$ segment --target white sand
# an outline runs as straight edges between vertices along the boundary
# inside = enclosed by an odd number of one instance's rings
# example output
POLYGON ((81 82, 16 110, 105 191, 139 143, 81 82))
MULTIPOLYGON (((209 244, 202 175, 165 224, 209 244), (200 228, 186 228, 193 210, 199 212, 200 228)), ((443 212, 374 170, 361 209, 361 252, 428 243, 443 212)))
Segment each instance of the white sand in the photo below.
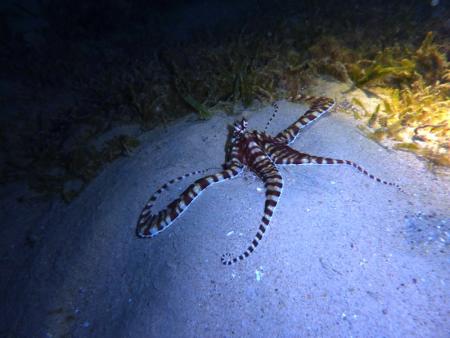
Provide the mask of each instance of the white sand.
MULTIPOLYGON (((293 337, 317 336, 354 337, 445 337, 450 331, 450 278, 448 236, 450 224, 450 181, 429 172, 425 163, 409 153, 388 151, 361 135, 347 116, 335 113, 322 118, 299 137, 292 147, 311 154, 354 160, 375 175, 400 184, 406 193, 373 181, 347 166, 292 166, 280 169, 286 185, 269 230, 252 256, 242 263, 229 267, 221 266, 220 255, 228 251, 239 255, 253 238, 263 212, 264 192, 262 183, 250 172, 236 179, 213 186, 203 193, 171 227, 155 239, 146 240, 135 238, 135 225, 141 209, 149 196, 164 182, 192 170, 219 166, 223 163, 227 126, 236 118, 219 114, 208 121, 196 121, 192 116, 170 126, 167 131, 158 129, 141 136, 142 144, 130 157, 120 159, 106 168, 69 207, 56 202, 32 207, 17 204, 12 198, 18 194, 11 188, 2 195, 2 293, 0 334, 15 337, 60 337, 66 334, 75 337, 293 337), (36 241, 33 249, 23 244, 26 232, 36 241)), ((269 129, 274 134, 300 117, 306 107, 280 101, 280 112, 269 129)), ((261 113, 246 112, 251 129, 262 129, 272 112, 269 106, 261 113)), ((193 178, 173 187, 161 202, 169 202, 191 182, 193 178)))

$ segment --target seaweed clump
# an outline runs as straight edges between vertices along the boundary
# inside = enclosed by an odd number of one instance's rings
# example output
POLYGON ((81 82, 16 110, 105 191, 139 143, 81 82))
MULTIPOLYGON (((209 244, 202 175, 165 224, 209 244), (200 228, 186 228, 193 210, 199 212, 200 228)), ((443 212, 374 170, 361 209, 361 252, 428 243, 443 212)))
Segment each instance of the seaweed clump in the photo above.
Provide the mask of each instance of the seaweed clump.
POLYGON ((416 81, 411 88, 398 89, 386 88, 378 91, 383 101, 378 105, 374 112, 368 115, 367 128, 362 127, 369 137, 377 141, 388 139, 394 141, 394 148, 411 151, 425 158, 438 165, 450 166, 449 148, 450 144, 450 102, 449 98, 450 88, 449 82, 426 86, 423 81, 416 81))
MULTIPOLYGON (((449 148, 450 144, 450 71, 449 64, 444 53, 440 51, 441 47, 433 42, 434 36, 432 32, 428 32, 418 49, 414 50, 404 47, 397 46, 385 48, 381 51, 376 52, 373 59, 363 58, 354 62, 344 62, 349 59, 345 47, 343 53, 336 52, 331 54, 337 56, 329 68, 321 68, 318 62, 319 69, 342 81, 349 79, 353 85, 373 94, 382 99, 371 113, 360 100, 354 98, 353 103, 360 108, 361 114, 356 109, 353 113, 356 119, 365 119, 366 125, 360 127, 369 137, 377 141, 388 140, 394 141, 394 148, 411 151, 425 158, 438 165, 450 166, 449 148), (336 60, 341 60, 345 65, 346 72, 342 71, 340 75, 336 76, 336 60)), ((338 46, 330 50, 339 50, 338 46)))
POLYGON ((372 112, 366 109, 363 102, 352 102, 361 109, 352 111, 355 118, 365 122, 364 130, 372 139, 396 141, 396 147, 413 151, 436 163, 448 165, 449 95, 450 72, 447 59, 449 42, 444 33, 448 28, 441 22, 414 19, 416 6, 423 6, 418 0, 405 6, 397 2, 383 6, 367 4, 361 6, 357 0, 351 0, 344 5, 337 1, 318 8, 313 2, 296 2, 287 19, 272 17, 262 3, 241 20, 244 26, 227 26, 225 30, 202 29, 188 41, 162 41, 158 20, 149 20, 139 4, 127 2, 109 5, 106 1, 99 4, 50 1, 42 4, 42 17, 46 24, 39 34, 42 42, 28 43, 26 38, 13 33, 13 27, 5 21, 8 34, 4 35, 3 70, 13 79, 22 78, 27 91, 15 97, 3 96, 3 103, 19 101, 13 128, 0 127, 0 182, 26 180, 32 189, 43 194, 58 194, 69 202, 95 177, 102 167, 120 156, 126 156, 139 142, 134 136, 119 135, 95 147, 96 140, 116 127, 132 124, 145 131, 195 111, 199 119, 207 119, 217 111, 235 114, 255 104, 260 105, 302 92, 318 75, 326 74, 383 98, 372 112), (53 102, 60 88, 64 95, 73 95, 73 103, 61 103, 65 108, 58 111, 35 111, 38 105, 46 106, 41 94, 49 90, 48 102, 53 102), (86 12, 93 17, 109 18, 85 22, 86 12), (415 40, 417 36, 425 37, 422 42, 415 40), (111 26, 103 26, 102 21, 108 21, 111 26), (74 21, 67 26, 66 17, 74 21), (392 15, 383 15, 387 9, 392 15), (384 27, 376 31, 375 26, 384 27))
POLYGON ((439 51, 438 45, 433 44, 433 32, 428 32, 420 47, 416 50, 412 52, 407 48, 398 46, 390 47, 378 52, 373 60, 367 59, 363 59, 356 62, 347 64, 347 70, 350 78, 357 87, 372 86, 387 86, 396 87, 409 86, 417 80, 421 80, 425 83, 430 85, 442 80, 448 67, 447 61, 445 55, 439 51))
POLYGON ((408 59, 402 59, 392 72, 387 72, 383 75, 385 80, 384 86, 379 86, 375 91, 383 98, 380 111, 373 114, 367 125, 374 130, 370 136, 379 139, 386 137, 396 141, 395 148, 408 150, 428 159, 434 164, 450 166, 450 157, 449 153, 450 141, 450 70, 444 54, 439 52, 438 47, 432 43, 433 33, 429 32, 419 49, 408 59), (393 87, 392 83, 397 84, 400 88, 393 87))

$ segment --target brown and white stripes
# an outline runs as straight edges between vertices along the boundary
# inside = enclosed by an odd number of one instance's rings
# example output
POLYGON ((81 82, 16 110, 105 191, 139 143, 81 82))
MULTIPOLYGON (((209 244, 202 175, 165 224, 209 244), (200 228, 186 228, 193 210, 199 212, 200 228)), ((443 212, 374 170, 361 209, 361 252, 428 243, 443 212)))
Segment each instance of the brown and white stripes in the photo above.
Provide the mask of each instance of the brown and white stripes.
POLYGON ((136 230, 138 237, 149 238, 153 237, 164 230, 174 222, 200 194, 204 190, 209 186, 215 183, 223 181, 234 177, 240 174, 243 168, 232 164, 228 169, 216 174, 206 176, 196 181, 187 188, 179 197, 179 198, 170 203, 167 207, 155 215, 151 215, 151 209, 158 196, 172 184, 195 174, 203 173, 209 169, 205 170, 195 171, 184 175, 172 180, 165 184, 158 190, 153 195, 145 206, 139 217, 138 224, 136 230))
MULTIPOLYGON (((158 196, 170 185, 195 174, 203 173, 207 170, 196 171, 174 179, 161 187, 149 200, 142 211, 139 218, 136 231, 139 237, 153 237, 165 229, 176 220, 199 195, 203 191, 212 184, 236 177, 247 167, 251 170, 264 182, 266 190, 266 197, 263 214, 256 234, 245 251, 239 255, 224 254, 221 259, 223 265, 230 265, 250 256, 259 244, 268 227, 282 192, 283 180, 277 167, 281 165, 298 165, 313 164, 322 165, 345 164, 353 167, 370 178, 382 183, 400 188, 397 184, 391 183, 374 176, 357 164, 351 161, 315 156, 299 152, 287 145, 292 143, 303 129, 331 109, 335 103, 333 99, 299 95, 291 99, 295 101, 302 100, 310 103, 310 108, 294 123, 274 137, 262 132, 247 130, 247 121, 243 119, 237 122, 233 126, 227 154, 227 161, 224 166, 224 170, 216 174, 206 176, 194 182, 175 200, 157 214, 153 216, 151 209, 158 196)), ((274 103, 274 108, 278 111, 278 106, 274 103)))
POLYGON ((299 94, 295 97, 291 97, 290 100, 295 101, 304 101, 310 103, 310 108, 295 122, 292 125, 275 136, 276 141, 289 144, 294 142, 300 131, 324 114, 331 110, 335 106, 335 101, 332 99, 324 97, 307 96, 299 94))
POLYGON ((260 142, 261 136, 265 139, 267 135, 255 132, 251 133, 246 133, 243 137, 243 142, 245 145, 242 152, 239 154, 243 163, 255 172, 264 182, 266 190, 266 199, 264 209, 264 213, 261 220, 256 234, 248 247, 242 254, 233 257, 230 253, 224 254, 221 259, 224 265, 230 265, 246 258, 255 250, 267 229, 282 192, 283 184, 282 178, 276 166, 267 155, 264 151, 263 143, 260 142))

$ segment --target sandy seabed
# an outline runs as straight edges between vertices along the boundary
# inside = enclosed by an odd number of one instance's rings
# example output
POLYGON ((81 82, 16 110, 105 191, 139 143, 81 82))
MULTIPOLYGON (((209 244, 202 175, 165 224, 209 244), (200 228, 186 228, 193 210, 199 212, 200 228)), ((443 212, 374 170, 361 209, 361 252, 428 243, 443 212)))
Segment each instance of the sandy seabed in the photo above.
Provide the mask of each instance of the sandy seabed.
MULTIPOLYGON (((1 197, 2 228, 1 336, 12 337, 390 337, 447 337, 450 330, 450 274, 449 263, 450 187, 449 176, 437 176, 428 170, 426 163, 410 153, 388 150, 361 135, 348 115, 336 112, 319 120, 298 137, 292 148, 315 155, 353 160, 374 174, 402 186, 404 192, 375 182, 348 166, 291 166, 279 169, 284 180, 283 192, 268 232, 252 256, 242 263, 228 267, 221 265, 220 258, 224 252, 240 254, 253 238, 263 212, 264 186, 249 170, 238 178, 209 187, 168 230, 151 240, 137 239, 134 233, 137 217, 148 198, 160 185, 175 177, 194 170, 222 166, 228 125, 238 118, 219 114, 207 121, 197 121, 193 115, 169 126, 167 130, 160 128, 142 135, 140 147, 129 157, 119 159, 104 170, 75 201, 68 206, 56 201, 37 205, 18 204, 15 198, 21 193, 16 186, 5 187, 1 197), (35 238, 34 245, 26 245, 28 236, 35 238)), ((275 134, 295 121, 307 106, 279 101, 280 111, 268 131, 275 134)), ((259 112, 244 111, 251 129, 263 129, 272 112, 270 106, 259 112)), ((196 178, 189 178, 170 189, 156 207, 161 207, 174 198, 196 178)))

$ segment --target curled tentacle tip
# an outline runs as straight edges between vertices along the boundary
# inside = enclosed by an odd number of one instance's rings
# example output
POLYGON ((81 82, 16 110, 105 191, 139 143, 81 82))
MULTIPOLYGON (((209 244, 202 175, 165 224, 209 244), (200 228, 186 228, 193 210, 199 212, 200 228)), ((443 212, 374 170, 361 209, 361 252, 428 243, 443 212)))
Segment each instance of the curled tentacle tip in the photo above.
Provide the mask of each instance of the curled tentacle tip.
POLYGON ((221 260, 222 264, 225 265, 231 265, 232 263, 232 257, 230 253, 226 253, 222 255, 221 260))

